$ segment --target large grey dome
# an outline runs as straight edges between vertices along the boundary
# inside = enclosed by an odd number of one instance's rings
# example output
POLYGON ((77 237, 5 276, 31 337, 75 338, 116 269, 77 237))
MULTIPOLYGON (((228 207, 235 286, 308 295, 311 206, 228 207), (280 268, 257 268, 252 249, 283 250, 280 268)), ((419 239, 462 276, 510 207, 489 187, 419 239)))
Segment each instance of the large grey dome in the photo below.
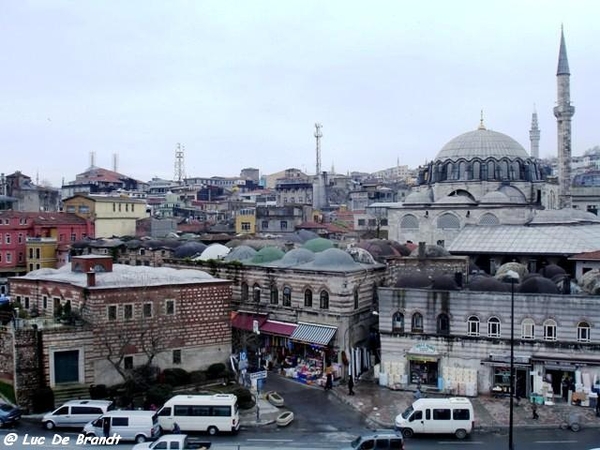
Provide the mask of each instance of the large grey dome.
POLYGON ((488 158, 494 158, 498 160, 502 158, 517 159, 527 159, 529 156, 525 149, 515 140, 505 134, 485 129, 481 126, 477 130, 468 132, 460 135, 448 142, 441 150, 436 157, 436 161, 442 161, 449 160, 456 161, 460 159, 471 160, 475 158, 480 158, 484 160, 488 158))

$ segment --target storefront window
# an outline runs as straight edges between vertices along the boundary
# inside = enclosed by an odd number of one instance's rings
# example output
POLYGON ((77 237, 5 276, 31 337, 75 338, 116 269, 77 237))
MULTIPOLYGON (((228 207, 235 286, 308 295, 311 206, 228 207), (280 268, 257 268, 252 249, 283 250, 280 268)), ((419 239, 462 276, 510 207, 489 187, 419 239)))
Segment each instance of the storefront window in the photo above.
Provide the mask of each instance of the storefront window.
POLYGON ((470 336, 479 336, 480 331, 479 333, 480 323, 479 318, 476 316, 470 316, 468 319, 468 326, 467 335, 470 336))
POLYGON ((590 342, 590 325, 586 322, 581 322, 578 324, 577 331, 577 340, 580 342, 590 342))
POLYGON ((488 321, 488 337, 500 337, 500 321, 499 319, 495 317, 491 317, 488 321))
POLYGON ((556 329, 557 326, 555 321, 551 319, 549 319, 544 322, 544 340, 551 341, 555 341, 557 340, 557 336, 556 329))

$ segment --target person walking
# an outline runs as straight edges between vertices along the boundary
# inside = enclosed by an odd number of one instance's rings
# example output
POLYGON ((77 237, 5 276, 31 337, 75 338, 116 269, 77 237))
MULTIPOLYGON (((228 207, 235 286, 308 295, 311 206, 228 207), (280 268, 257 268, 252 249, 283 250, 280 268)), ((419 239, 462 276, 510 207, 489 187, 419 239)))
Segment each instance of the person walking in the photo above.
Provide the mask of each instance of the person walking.
POLYGON ((326 376, 325 390, 331 390, 333 386, 333 368, 331 364, 331 362, 328 362, 325 370, 326 376))
POLYGON ((354 387, 354 383, 353 376, 351 375, 349 376, 348 385, 348 395, 355 395, 355 393, 353 389, 354 387))
POLYGON ((535 420, 539 419, 539 416, 537 412, 537 405, 534 401, 534 403, 532 403, 532 408, 531 406, 532 412, 532 419, 535 420))
POLYGON ((181 430, 179 426, 176 422, 174 422, 172 432, 174 434, 180 434, 181 430))

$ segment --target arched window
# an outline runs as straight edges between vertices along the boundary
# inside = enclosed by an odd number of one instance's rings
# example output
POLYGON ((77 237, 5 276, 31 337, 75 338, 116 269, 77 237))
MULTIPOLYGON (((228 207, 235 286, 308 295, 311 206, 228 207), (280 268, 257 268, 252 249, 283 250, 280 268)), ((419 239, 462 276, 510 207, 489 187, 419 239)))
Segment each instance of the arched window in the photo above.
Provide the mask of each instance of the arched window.
POLYGON ((415 216, 411 214, 407 214, 401 219, 400 226, 401 229, 418 229, 419 227, 419 221, 415 216))
POLYGON ((488 226, 492 226, 501 224, 498 218, 498 217, 491 213, 484 213, 479 220, 479 225, 488 226))
POLYGON ((552 319, 548 319, 544 322, 543 326, 544 332, 544 340, 549 341, 556 341, 557 339, 557 322, 552 319))
POLYGON ((411 331, 414 332, 423 332, 423 318, 422 314, 418 313, 413 313, 411 325, 412 323, 411 331))
POLYGON ((467 331, 467 335, 470 336, 479 336, 480 334, 480 321, 478 317, 476 316, 470 316, 468 319, 467 326, 468 324, 467 331))
POLYGON ((534 319, 527 318, 525 319, 524 319, 521 325, 521 338, 524 339, 535 339, 535 324, 533 320, 534 319))
POLYGON ((244 302, 248 300, 249 296, 249 288, 247 283, 246 282, 242 282, 241 287, 241 300, 244 302))
POLYGON ((404 331, 404 316, 402 313, 398 311, 398 312, 394 313, 393 317, 392 326, 392 332, 395 333, 403 333, 404 331))
POLYGON ((450 321, 449 316, 445 313, 443 313, 438 316, 437 321, 437 334, 444 335, 449 335, 450 333, 450 321))
POLYGON ((255 303, 259 303, 261 298, 261 288, 259 284, 257 283, 255 283, 253 287, 253 299, 255 303))
POLYGON ((283 288, 283 306, 291 306, 291 288, 287 286, 283 288))
POLYGON ((320 308, 323 309, 329 309, 329 294, 327 291, 323 290, 320 294, 320 308))
POLYGON ((441 229, 456 229, 460 228, 460 222, 458 218, 454 215, 449 213, 444 213, 438 218, 437 223, 437 227, 441 229))
POLYGON ((491 317, 488 321, 488 337, 500 337, 501 332, 500 321, 497 317, 491 317))
POLYGON ((589 323, 585 322, 580 322, 577 326, 577 341, 580 342, 590 342, 591 338, 590 327, 589 323))
POLYGON ((277 305, 278 303, 278 290, 276 286, 272 286, 270 292, 270 303, 274 305, 277 305))
POLYGON ((354 308, 355 310, 359 308, 359 293, 358 289, 355 289, 353 294, 354 296, 354 308))
POLYGON ((313 295, 312 290, 308 289, 306 289, 304 293, 304 306, 310 308, 312 307, 312 301, 313 295))
POLYGON ((472 164, 473 175, 472 178, 476 180, 479 180, 481 177, 481 163, 478 161, 474 161, 472 164))

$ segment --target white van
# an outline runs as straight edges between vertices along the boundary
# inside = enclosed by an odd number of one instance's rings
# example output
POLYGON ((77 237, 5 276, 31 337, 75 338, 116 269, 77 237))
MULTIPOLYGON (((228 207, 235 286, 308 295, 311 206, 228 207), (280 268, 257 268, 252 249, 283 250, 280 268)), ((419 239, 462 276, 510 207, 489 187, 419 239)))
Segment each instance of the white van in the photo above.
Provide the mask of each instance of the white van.
POLYGON ((230 394, 215 394, 213 395, 176 395, 166 402, 157 414, 160 427, 164 431, 172 431, 175 422, 182 432, 208 432, 211 436, 221 432, 236 432, 240 426, 237 396, 230 394))
POLYGON ((155 411, 131 410, 113 410, 105 414, 99 418, 86 424, 83 431, 86 436, 93 437, 111 436, 115 434, 119 435, 121 440, 126 441, 134 441, 139 443, 158 438, 161 434, 156 413, 155 411))
POLYGON ((422 398, 417 400, 407 409, 395 418, 395 428, 402 431, 403 437, 410 437, 417 433, 427 433, 454 434, 458 439, 463 439, 472 432, 474 425, 474 412, 472 404, 468 398, 460 397, 453 397, 449 398, 422 398))
POLYGON ((66 427, 83 428, 89 422, 96 419, 108 411, 115 408, 113 402, 109 400, 73 400, 65 403, 55 411, 45 414, 42 419, 42 423, 46 429, 51 430, 57 427, 66 427))

